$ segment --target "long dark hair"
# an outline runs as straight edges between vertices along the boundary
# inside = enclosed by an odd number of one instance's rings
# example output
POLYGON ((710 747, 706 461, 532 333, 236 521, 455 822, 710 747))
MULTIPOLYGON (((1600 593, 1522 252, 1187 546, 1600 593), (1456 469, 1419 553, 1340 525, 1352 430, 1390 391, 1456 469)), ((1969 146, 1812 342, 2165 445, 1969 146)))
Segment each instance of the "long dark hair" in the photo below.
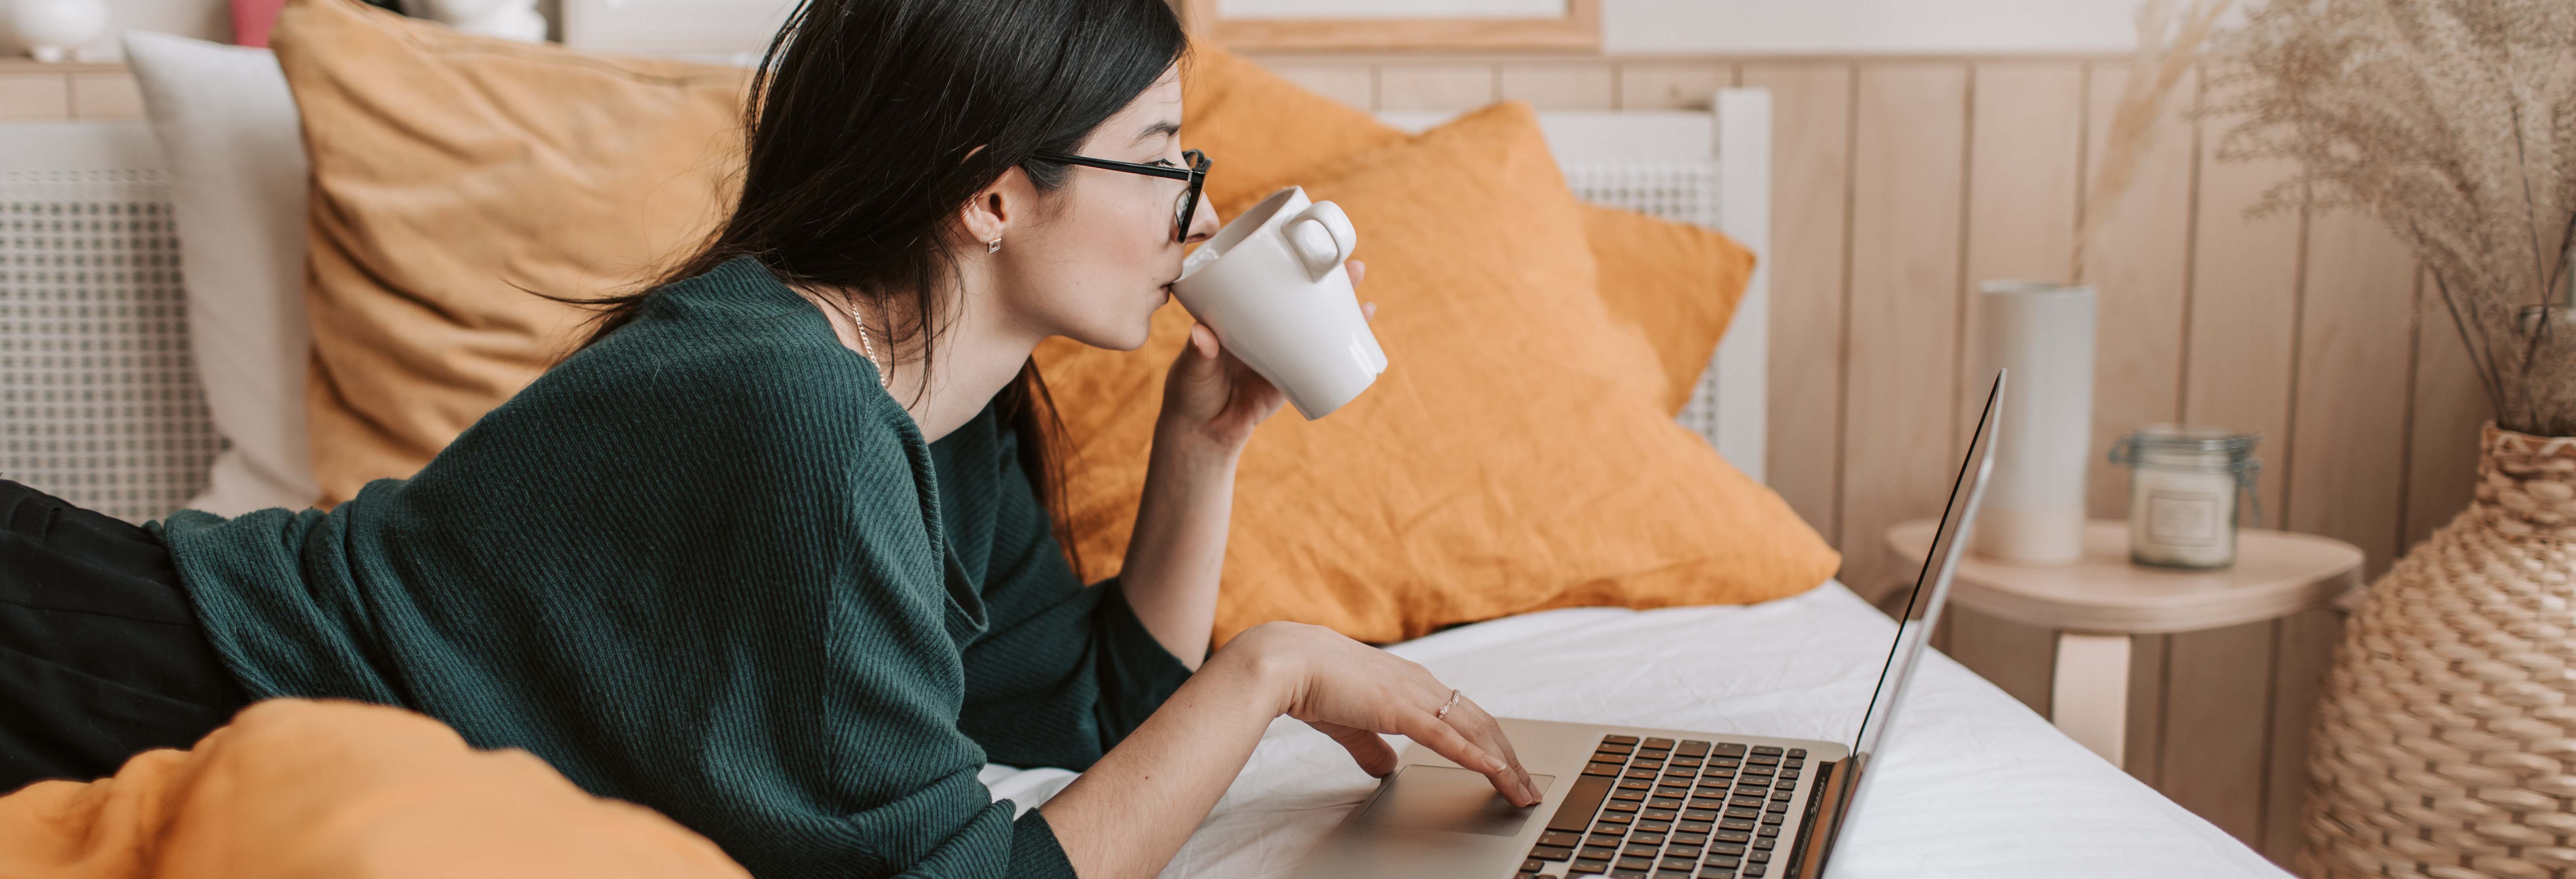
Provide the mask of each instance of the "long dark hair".
MULTIPOLYGON (((1022 168, 1039 192, 1058 191, 1069 178, 1067 166, 1031 159, 1037 151, 1076 152, 1089 133, 1143 92, 1186 53, 1187 38, 1166 0, 804 0, 769 44, 748 86, 745 162, 738 202, 705 244, 630 293, 578 302, 598 309, 582 348, 630 322, 653 288, 703 274, 738 256, 754 256, 784 282, 888 307, 878 310, 901 318, 884 343, 892 351, 914 351, 924 366, 943 327, 941 298, 958 276, 951 252, 955 217, 974 195, 1012 167, 1022 168)), ((1033 358, 995 402, 1018 441, 1018 454, 1060 542, 1080 566, 1064 505, 1061 421, 1033 358)))

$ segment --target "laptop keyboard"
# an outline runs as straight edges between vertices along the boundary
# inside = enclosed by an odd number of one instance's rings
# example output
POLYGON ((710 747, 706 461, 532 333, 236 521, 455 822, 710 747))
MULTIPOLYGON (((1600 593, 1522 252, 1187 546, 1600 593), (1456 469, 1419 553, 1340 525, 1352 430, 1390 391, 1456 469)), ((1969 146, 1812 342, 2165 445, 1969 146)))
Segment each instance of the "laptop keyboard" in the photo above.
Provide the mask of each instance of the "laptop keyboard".
POLYGON ((1702 740, 1606 735, 1517 874, 1516 879, 1558 874, 1555 864, 1566 864, 1562 876, 1603 875, 1628 879, 1766 879, 1775 861, 1786 866, 1787 850, 1779 845, 1808 762, 1806 750, 1702 740))

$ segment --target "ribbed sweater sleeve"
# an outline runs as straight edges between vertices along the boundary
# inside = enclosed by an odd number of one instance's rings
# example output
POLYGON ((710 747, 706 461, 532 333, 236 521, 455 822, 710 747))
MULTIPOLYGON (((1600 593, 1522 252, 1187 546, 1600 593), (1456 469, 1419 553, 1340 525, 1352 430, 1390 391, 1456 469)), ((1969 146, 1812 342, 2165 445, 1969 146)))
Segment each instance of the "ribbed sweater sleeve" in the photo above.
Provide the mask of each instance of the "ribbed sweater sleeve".
MULTIPOLYGON (((410 480, 379 480, 331 512, 271 510, 231 519, 184 511, 161 525, 212 642, 253 695, 351 698, 407 706, 447 722, 478 748, 526 748, 588 791, 649 806, 706 835, 759 877, 1072 877, 1072 869, 1044 819, 995 802, 975 777, 987 754, 965 727, 969 650, 1093 655, 1097 614, 994 642, 983 587, 954 553, 931 449, 861 357, 839 346, 821 314, 746 259, 656 293, 632 323, 556 367, 475 423, 410 480)), ((1075 752, 1098 747, 1097 731, 1079 731, 1075 752)))
POLYGON ((985 748, 991 761, 1014 765, 1086 769, 1135 728, 1185 682, 1191 672, 1150 634, 1129 606, 1116 578, 1085 588, 1053 536, 1051 521, 1018 457, 1018 439, 991 408, 933 445, 956 553, 981 588, 988 627, 963 650, 968 696, 958 724, 985 748))

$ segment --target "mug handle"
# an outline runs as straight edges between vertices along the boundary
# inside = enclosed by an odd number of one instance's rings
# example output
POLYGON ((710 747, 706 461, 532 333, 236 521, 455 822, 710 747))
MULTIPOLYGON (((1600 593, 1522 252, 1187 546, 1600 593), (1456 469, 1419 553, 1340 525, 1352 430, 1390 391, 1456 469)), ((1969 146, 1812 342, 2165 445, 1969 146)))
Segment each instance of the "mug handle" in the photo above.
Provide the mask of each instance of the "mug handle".
POLYGON ((1291 251, 1296 254, 1314 281, 1321 281, 1350 257, 1356 246, 1356 232, 1343 210, 1332 201, 1316 201, 1281 227, 1291 251))

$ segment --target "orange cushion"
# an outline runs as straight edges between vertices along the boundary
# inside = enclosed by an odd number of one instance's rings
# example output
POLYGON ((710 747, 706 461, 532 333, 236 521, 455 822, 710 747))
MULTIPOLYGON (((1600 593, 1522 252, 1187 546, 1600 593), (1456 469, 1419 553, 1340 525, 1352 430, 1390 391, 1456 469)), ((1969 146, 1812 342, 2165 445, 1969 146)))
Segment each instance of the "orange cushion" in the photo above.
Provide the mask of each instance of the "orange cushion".
POLYGON ((472 750, 455 732, 436 720, 405 710, 350 702, 276 699, 254 704, 186 750, 157 749, 131 757, 114 776, 90 782, 42 781, 0 799, 0 876, 60 879, 189 879, 252 876, 292 879, 407 877, 744 879, 749 875, 707 839, 640 805, 590 796, 525 750, 472 750))
MULTIPOLYGON (((1362 111, 1304 89, 1241 57, 1202 43, 1185 71, 1184 140, 1215 160, 1204 192, 1224 217, 1280 187, 1297 182, 1315 170, 1360 153, 1407 140, 1407 135, 1362 111)), ((1587 203, 1583 207, 1585 237, 1600 268, 1599 296, 1615 316, 1639 328, 1657 356, 1666 382, 1662 395, 1670 411, 1680 411, 1723 335, 1752 273, 1754 255, 1720 232, 1587 203)))
POLYGON ((314 465, 324 507, 350 497, 369 479, 411 475, 467 426, 541 373, 559 355, 584 312, 523 291, 586 297, 625 288, 708 232, 724 206, 725 175, 737 165, 744 70, 609 57, 471 36, 346 0, 299 0, 284 8, 275 35, 276 52, 299 108, 311 167, 308 304, 313 340, 308 399, 314 465))
MULTIPOLYGON (((1597 270, 1584 238, 1585 214, 1565 186, 1525 103, 1491 106, 1426 134, 1356 156, 1304 178, 1312 196, 1339 202, 1362 233, 1358 256, 1370 265, 1362 296, 1381 305, 1376 328, 1393 364, 1371 389, 1321 422, 1284 414, 1264 425, 1241 461, 1215 634, 1220 641, 1266 620, 1320 623, 1366 641, 1396 641, 1454 624, 1555 607, 1593 605, 1655 606, 1763 601, 1809 589, 1833 573, 1838 556, 1769 489, 1743 476, 1670 417, 1655 359, 1633 326, 1615 320, 1593 292, 1597 270)), ((1110 352, 1056 339, 1039 349, 1081 462, 1069 487, 1083 559, 1120 559, 1141 487, 1164 367, 1182 347, 1190 318, 1167 305, 1141 352, 1110 352)))

